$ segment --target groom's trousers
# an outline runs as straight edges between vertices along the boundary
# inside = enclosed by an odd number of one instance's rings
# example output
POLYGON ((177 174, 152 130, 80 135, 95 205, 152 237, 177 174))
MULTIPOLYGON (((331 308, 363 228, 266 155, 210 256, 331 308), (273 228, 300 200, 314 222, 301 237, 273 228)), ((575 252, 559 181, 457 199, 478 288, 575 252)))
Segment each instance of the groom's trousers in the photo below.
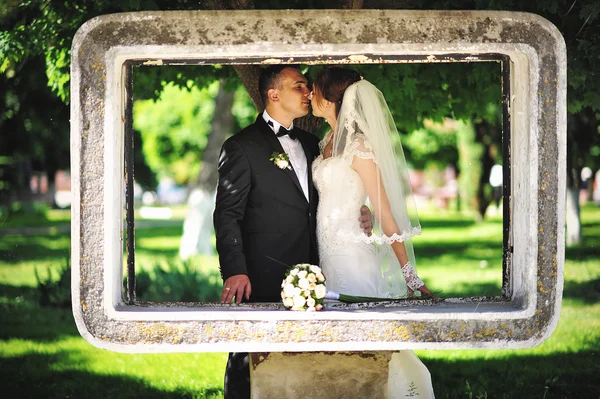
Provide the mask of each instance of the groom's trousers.
POLYGON ((250 399, 250 383, 249 360, 248 353, 236 352, 238 353, 229 353, 229 356, 226 367, 224 381, 224 399, 250 399))

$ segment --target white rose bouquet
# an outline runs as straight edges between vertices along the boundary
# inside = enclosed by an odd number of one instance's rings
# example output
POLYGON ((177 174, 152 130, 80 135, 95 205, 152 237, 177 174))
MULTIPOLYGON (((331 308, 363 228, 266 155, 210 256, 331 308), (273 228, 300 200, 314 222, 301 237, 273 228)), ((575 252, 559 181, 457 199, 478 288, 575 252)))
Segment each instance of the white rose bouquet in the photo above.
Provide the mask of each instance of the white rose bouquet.
POLYGON ((286 274, 281 286, 281 296, 285 307, 292 310, 309 311, 315 311, 323 309, 322 303, 326 296, 325 277, 318 266, 307 264, 297 264, 290 269, 286 274))
POLYGON ((324 299, 336 300, 345 303, 378 302, 398 302, 408 300, 412 300, 435 299, 435 294, 431 296, 424 296, 408 298, 381 298, 356 296, 339 293, 326 289, 325 283, 326 279, 319 266, 308 264, 298 264, 291 267, 281 285, 282 290, 281 295, 284 306, 288 309, 299 311, 317 311, 323 309, 323 303, 324 299))

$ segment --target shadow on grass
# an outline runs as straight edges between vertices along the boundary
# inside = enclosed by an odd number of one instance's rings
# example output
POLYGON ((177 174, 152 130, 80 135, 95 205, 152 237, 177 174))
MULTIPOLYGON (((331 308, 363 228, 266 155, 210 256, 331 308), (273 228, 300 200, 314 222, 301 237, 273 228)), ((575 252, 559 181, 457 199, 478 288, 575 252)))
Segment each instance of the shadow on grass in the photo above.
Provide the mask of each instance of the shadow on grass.
POLYGON ((27 301, 36 301, 38 297, 36 288, 28 286, 17 286, 4 284, 0 284, 0 296, 9 299, 14 299, 20 297, 27 301))
MULTIPOLYGON (((500 281, 498 284, 490 283, 474 283, 466 281, 454 289, 442 291, 439 295, 443 298, 459 298, 463 297, 486 296, 501 296, 501 290, 500 281)), ((428 287, 434 291, 435 283, 434 281, 430 282, 426 281, 428 287)))
POLYGON ((600 279, 596 279, 578 283, 566 281, 563 293, 563 298, 578 299, 583 300, 587 304, 591 304, 600 302, 600 279))
MULTIPOLYGON (((570 260, 577 261, 590 261, 594 258, 600 262, 600 242, 594 240, 596 244, 592 246, 593 245, 580 246, 574 247, 570 247, 566 248, 565 253, 565 257, 570 260)), ((590 239, 586 241, 591 241, 590 239)))
POLYGON ((182 225, 175 225, 171 226, 163 226, 148 228, 139 228, 135 230, 135 238, 150 238, 177 237, 181 237, 183 233, 183 229, 182 225))
POLYGON ((68 236, 56 235, 41 235, 33 236, 11 235, 3 236, 1 240, 0 249, 0 263, 15 264, 24 261, 36 260, 45 261, 57 261, 60 265, 69 255, 70 241, 68 236))
POLYGON ((71 307, 65 309, 48 307, 41 308, 38 303, 38 295, 35 288, 27 287, 19 287, 0 284, 0 320, 2 320, 2 328, 0 328, 0 339, 29 339, 46 342, 55 340, 64 336, 79 336, 73 317, 71 307))
POLYGON ((163 258, 167 258, 168 259, 177 257, 179 254, 179 249, 177 248, 170 249, 160 248, 151 248, 136 244, 135 251, 136 256, 153 256, 151 257, 159 256, 163 258))
POLYGON ((488 398, 597 398, 600 391, 600 381, 597 377, 599 356, 599 352, 586 350, 578 353, 558 354, 543 356, 520 356, 516 350, 510 357, 499 359, 457 360, 426 359, 424 361, 431 374, 436 398, 465 398, 466 381, 468 381, 474 398, 482 397, 486 391, 488 398))
POLYGON ((451 220, 445 219, 435 219, 423 218, 425 219, 420 219, 420 223, 423 230, 431 228, 431 229, 438 228, 463 228, 470 227, 476 224, 475 220, 463 219, 451 220))
MULTIPOLYGON (((102 375, 77 370, 69 371, 57 371, 53 365, 67 365, 72 364, 69 353, 64 351, 49 355, 31 354, 9 358, 0 358, 0 378, 3 382, 2 391, 11 393, 11 398, 100 398, 130 398, 134 399, 147 398, 173 399, 188 398, 222 398, 222 387, 212 387, 196 392, 176 391, 172 392, 164 391, 149 386, 146 381, 128 376, 102 375)), ((166 380, 173 376, 165 376, 166 380)))
POLYGON ((482 257, 466 253, 470 250, 477 249, 493 250, 497 255, 500 260, 502 256, 502 242, 498 241, 484 240, 485 241, 461 242, 445 242, 441 243, 435 242, 414 242, 415 250, 418 259, 423 258, 434 258, 450 254, 458 259, 478 260, 482 260, 482 257))

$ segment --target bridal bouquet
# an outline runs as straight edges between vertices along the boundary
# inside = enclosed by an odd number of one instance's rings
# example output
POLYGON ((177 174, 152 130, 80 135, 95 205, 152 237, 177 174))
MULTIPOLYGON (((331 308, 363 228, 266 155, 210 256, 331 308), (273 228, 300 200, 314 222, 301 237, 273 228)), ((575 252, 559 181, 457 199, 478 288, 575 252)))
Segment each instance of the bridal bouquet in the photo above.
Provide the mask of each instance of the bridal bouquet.
POLYGON ((307 264, 298 264, 291 267, 281 285, 282 290, 281 295, 284 306, 288 309, 300 311, 317 311, 323 309, 323 304, 324 299, 336 300, 343 303, 386 302, 397 302, 409 300, 415 300, 432 299, 435 297, 424 295, 419 297, 405 298, 383 298, 356 296, 339 293, 326 289, 325 283, 326 279, 319 266, 307 264))
POLYGON ((281 296, 285 307, 292 310, 309 311, 315 311, 323 309, 322 303, 326 296, 325 277, 319 267, 315 265, 305 264, 297 264, 290 269, 286 274, 281 286, 281 296))

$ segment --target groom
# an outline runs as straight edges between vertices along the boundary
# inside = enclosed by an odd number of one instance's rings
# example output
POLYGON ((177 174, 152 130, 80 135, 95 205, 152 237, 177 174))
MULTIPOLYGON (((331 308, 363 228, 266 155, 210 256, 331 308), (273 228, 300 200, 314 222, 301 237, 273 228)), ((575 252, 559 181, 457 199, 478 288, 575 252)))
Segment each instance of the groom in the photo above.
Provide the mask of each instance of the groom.
MULTIPOLYGON (((310 93, 306 77, 294 66, 278 66, 264 68, 259 79, 259 89, 265 108, 255 122, 227 140, 223 145, 218 167, 219 178, 214 216, 214 223, 221 273, 224 283, 221 299, 224 303, 247 301, 252 302, 277 302, 281 301, 280 286, 288 266, 298 263, 318 264, 315 230, 316 221, 317 193, 312 182, 312 161, 319 153, 317 137, 294 126, 292 120, 305 116, 309 111, 310 93), (273 155, 284 162, 274 162, 273 155)), ((226 398, 250 398, 248 357, 246 353, 230 353, 226 368, 224 394, 226 398)))
POLYGON ((288 266, 298 263, 318 263, 315 231, 317 200, 317 192, 313 185, 311 168, 313 159, 319 154, 318 137, 293 126, 293 120, 308 114, 310 93, 307 80, 299 70, 291 66, 271 66, 262 71, 259 81, 259 90, 266 107, 265 111, 259 114, 255 123, 242 130, 224 143, 218 166, 219 178, 214 216, 217 248, 224 285, 221 301, 229 304, 234 298, 237 304, 244 300, 252 302, 277 302, 281 301, 280 286, 288 266), (273 154, 289 158, 288 166, 271 160, 273 154))
MULTIPOLYGON (((280 302, 281 283, 289 266, 299 263, 319 264, 315 231, 316 225, 317 193, 312 181, 312 162, 319 154, 318 137, 293 126, 293 120, 308 114, 311 94, 306 77, 295 66, 277 65, 263 69, 259 79, 259 89, 265 108, 254 123, 225 141, 223 145, 218 166, 219 178, 214 215, 214 223, 221 273, 224 283, 221 299, 224 303, 248 301, 253 302, 280 302)), ((230 353, 225 374, 225 398, 250 398, 248 357, 246 353, 230 353)), ((366 212, 361 218, 361 226, 370 232, 371 214, 366 212)))

